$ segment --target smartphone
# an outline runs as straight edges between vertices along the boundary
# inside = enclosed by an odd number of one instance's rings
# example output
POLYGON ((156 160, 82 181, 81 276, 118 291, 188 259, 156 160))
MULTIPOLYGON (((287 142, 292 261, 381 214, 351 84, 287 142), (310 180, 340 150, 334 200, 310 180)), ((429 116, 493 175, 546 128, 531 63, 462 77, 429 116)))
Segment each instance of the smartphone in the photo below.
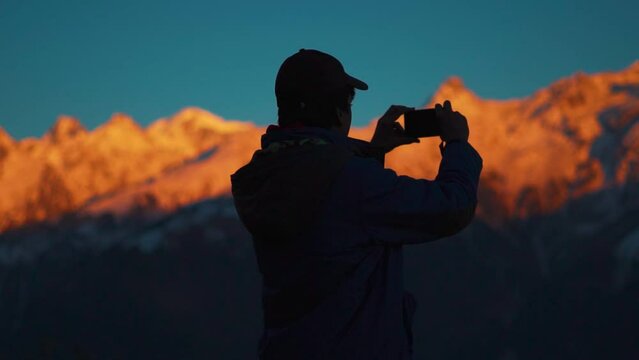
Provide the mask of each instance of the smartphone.
POLYGON ((412 137, 426 137, 441 136, 441 131, 436 116, 435 109, 421 109, 419 110, 415 110, 404 113, 404 126, 405 134, 412 137))

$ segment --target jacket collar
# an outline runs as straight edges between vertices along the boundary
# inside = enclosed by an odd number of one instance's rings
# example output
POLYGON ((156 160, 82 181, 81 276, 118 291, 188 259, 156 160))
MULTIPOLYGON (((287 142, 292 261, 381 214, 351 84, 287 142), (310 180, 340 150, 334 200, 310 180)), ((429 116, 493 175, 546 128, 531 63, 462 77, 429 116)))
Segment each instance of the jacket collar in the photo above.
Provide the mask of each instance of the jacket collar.
POLYGON ((281 127, 277 125, 269 125, 261 138, 261 145, 262 149, 267 148, 272 143, 287 140, 295 140, 309 138, 318 138, 329 142, 338 145, 349 147, 350 142, 348 137, 335 131, 323 128, 306 126, 285 127, 281 127))

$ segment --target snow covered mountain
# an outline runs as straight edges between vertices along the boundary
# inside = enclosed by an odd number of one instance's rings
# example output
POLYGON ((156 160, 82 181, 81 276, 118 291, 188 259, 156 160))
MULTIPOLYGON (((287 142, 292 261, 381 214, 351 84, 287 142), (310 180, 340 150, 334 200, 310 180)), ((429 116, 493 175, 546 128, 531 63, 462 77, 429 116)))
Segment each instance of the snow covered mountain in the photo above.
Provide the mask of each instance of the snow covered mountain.
MULTIPOLYGON (((187 108, 167 119, 160 119, 144 130, 125 114, 114 114, 109 121, 89 133, 76 119, 63 115, 41 139, 31 138, 16 142, 0 129, 0 211, 0 230, 17 227, 23 224, 56 218, 63 213, 79 209, 97 198, 107 198, 130 191, 130 187, 141 187, 154 182, 157 177, 174 177, 177 169, 189 164, 195 164, 208 157, 221 158, 229 168, 246 162, 258 132, 252 124, 234 121, 226 121, 201 109, 187 108)), ((232 170, 221 167, 218 172, 203 172, 192 176, 207 177, 208 188, 189 189, 194 193, 167 194, 167 198, 153 199, 148 196, 135 197, 130 200, 140 207, 151 203, 161 206, 167 202, 171 203, 170 209, 197 200, 202 197, 224 193, 228 187, 223 185, 223 173, 232 170)))
MULTIPOLYGON (((103 125, 89 132, 74 118, 62 115, 43 137, 16 141, 0 128, 0 231, 43 220, 54 220, 64 213, 75 212, 96 215, 107 213, 121 216, 142 211, 151 216, 159 216, 203 199, 230 194, 229 175, 249 160, 265 129, 249 123, 224 120, 202 109, 186 108, 170 117, 158 120, 143 129, 125 114, 115 114, 103 125)), ((471 130, 470 141, 484 157, 484 171, 481 178, 479 216, 496 225, 506 220, 551 212, 561 208, 566 202, 592 192, 624 184, 639 179, 639 61, 622 71, 589 75, 581 73, 562 79, 524 98, 507 100, 483 100, 465 87, 461 79, 453 77, 442 84, 426 106, 448 99, 468 118, 471 130)), ((418 144, 402 147, 387 155, 387 166, 402 174, 418 177, 434 178, 440 158, 437 138, 428 138, 418 144)), ((367 127, 351 129, 351 136, 369 140, 376 124, 372 121, 367 127)))

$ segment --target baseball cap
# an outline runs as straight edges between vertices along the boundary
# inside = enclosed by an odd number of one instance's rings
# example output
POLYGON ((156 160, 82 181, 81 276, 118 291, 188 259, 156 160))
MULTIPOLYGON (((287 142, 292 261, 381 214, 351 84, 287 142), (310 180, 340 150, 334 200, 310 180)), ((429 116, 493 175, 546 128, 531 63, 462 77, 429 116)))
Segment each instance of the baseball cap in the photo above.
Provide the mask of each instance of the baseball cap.
POLYGON ((309 49, 300 49, 299 51, 286 59, 282 64, 277 75, 275 85, 275 92, 277 97, 297 98, 306 97, 322 96, 329 93, 333 90, 342 88, 345 86, 351 86, 360 90, 368 90, 368 84, 346 73, 341 62, 334 57, 328 54, 317 50, 309 49))

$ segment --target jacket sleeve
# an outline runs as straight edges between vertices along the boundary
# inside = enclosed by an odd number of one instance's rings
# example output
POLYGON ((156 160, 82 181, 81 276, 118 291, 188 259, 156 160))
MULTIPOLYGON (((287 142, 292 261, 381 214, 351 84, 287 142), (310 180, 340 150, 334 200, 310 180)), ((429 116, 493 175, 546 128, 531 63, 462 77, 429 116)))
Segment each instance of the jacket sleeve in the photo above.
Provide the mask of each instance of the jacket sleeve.
POLYGON ((385 152, 381 148, 374 146, 369 142, 359 139, 348 137, 348 145, 352 153, 360 157, 366 157, 373 158, 383 166, 385 162, 385 152))
POLYGON ((449 143, 442 150, 442 158, 437 176, 434 180, 418 179, 396 174, 392 169, 386 169, 373 159, 362 159, 358 165, 359 199, 358 203, 362 224, 375 243, 405 244, 426 242, 453 235, 466 227, 474 217, 477 201, 477 193, 479 178, 483 163, 481 156, 468 142, 455 141, 449 143))

